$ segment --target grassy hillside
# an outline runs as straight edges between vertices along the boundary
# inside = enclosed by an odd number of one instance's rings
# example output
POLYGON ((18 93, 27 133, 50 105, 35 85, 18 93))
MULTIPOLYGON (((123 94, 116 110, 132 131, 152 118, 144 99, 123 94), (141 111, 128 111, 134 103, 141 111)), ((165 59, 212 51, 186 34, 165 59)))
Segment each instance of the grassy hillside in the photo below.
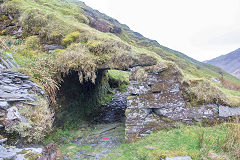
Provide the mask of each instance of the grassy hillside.
MULTIPOLYGON (((44 88, 49 100, 54 104, 56 91, 59 89, 64 76, 68 75, 75 70, 80 82, 91 82, 95 83, 98 69, 111 69, 108 74, 110 81, 121 89, 126 90, 128 82, 129 72, 119 70, 126 70, 136 64, 145 65, 155 65, 162 68, 170 66, 182 72, 184 76, 182 80, 182 89, 186 100, 190 103, 189 107, 210 103, 224 104, 232 106, 240 106, 240 80, 225 72, 217 67, 199 62, 179 52, 160 45, 156 41, 146 38, 140 34, 133 31, 125 25, 121 24, 116 20, 88 7, 83 3, 75 0, 0 0, 1 7, 0 12, 0 57, 4 58, 7 52, 11 52, 20 66, 18 70, 27 74, 37 83, 44 88), (59 47, 51 53, 46 48, 50 45, 54 45, 59 47), (212 78, 221 82, 213 81, 212 78)), ((239 137, 240 127, 236 124, 224 124, 212 127, 192 126, 184 126, 180 125, 174 129, 158 131, 135 143, 131 144, 122 144, 121 147, 113 151, 119 155, 109 154, 110 159, 159 159, 168 156, 185 156, 190 155, 194 159, 240 159, 239 150, 240 142, 239 137)), ((88 146, 79 146, 72 142, 82 134, 83 138, 92 132, 98 132, 97 128, 73 130, 75 124, 79 127, 80 123, 76 120, 74 124, 72 122, 63 130, 59 129, 54 133, 50 133, 46 139, 47 143, 52 142, 59 143, 64 154, 78 155, 80 150, 93 150, 88 146)), ((119 134, 124 134, 124 129, 119 134)), ((95 134, 92 139, 97 139, 95 134)))
MULTIPOLYGON (((38 83, 44 87, 45 91, 53 96, 58 87, 58 85, 62 80, 62 75, 67 74, 72 70, 81 71, 80 78, 94 82, 97 68, 116 68, 124 70, 132 66, 135 62, 142 63, 144 59, 156 59, 158 63, 162 62, 165 63, 174 62, 184 72, 184 81, 188 82, 190 87, 197 82, 198 87, 195 86, 195 90, 189 92, 198 96, 197 92, 211 90, 212 98, 229 99, 222 103, 236 105, 240 104, 238 91, 240 91, 240 80, 216 67, 199 62, 181 53, 160 45, 156 41, 146 38, 140 34, 133 31, 125 25, 121 24, 116 20, 88 7, 83 3, 76 0, 53 0, 49 1, 45 0, 10 0, 0 2, 2 10, 1 17, 1 26, 0 31, 2 44, 5 44, 5 51, 12 52, 17 61, 20 65, 22 71, 28 74, 38 83), (51 55, 45 50, 45 46, 50 44, 60 45, 64 48, 55 50, 51 55), (201 84, 206 82, 215 87, 205 88, 199 91, 199 87, 206 86, 201 84), (20 37, 13 34, 20 29, 24 32, 20 37), (212 78, 216 78, 222 81, 222 83, 217 83, 210 80, 212 78), (202 81, 195 81, 200 78, 202 81), (10 28, 5 26, 12 26, 10 28)), ((213 101, 203 97, 203 103, 208 103, 213 101)))

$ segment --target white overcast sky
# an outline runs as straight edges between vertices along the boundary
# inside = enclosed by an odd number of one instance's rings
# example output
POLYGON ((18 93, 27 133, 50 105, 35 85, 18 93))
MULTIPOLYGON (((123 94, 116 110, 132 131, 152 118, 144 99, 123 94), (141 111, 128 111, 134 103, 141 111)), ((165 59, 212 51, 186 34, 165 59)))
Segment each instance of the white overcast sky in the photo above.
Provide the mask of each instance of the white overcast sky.
POLYGON ((140 33, 146 37, 156 40, 162 45, 181 52, 200 61, 211 59, 217 56, 228 53, 240 47, 240 0, 81 0, 89 6, 102 12, 116 19, 121 23, 128 25, 133 30, 140 33))

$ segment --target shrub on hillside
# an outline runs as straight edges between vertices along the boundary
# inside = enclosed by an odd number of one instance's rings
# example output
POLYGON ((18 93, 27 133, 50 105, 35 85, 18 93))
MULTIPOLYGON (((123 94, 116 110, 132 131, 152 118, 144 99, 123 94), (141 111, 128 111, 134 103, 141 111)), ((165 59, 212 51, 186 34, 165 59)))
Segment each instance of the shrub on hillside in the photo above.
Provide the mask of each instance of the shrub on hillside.
POLYGON ((201 79, 197 78, 198 79, 194 79, 184 80, 183 85, 184 96, 187 101, 190 102, 191 106, 195 106, 205 104, 219 104, 224 105, 235 106, 240 105, 240 99, 236 98, 233 96, 224 92, 217 86, 213 83, 205 79, 201 79))
POLYGON ((39 50, 41 46, 40 45, 40 40, 38 36, 29 36, 31 37, 27 37, 25 44, 26 44, 26 48, 28 49, 35 50, 39 50))
POLYGON ((65 36, 65 38, 63 38, 62 43, 62 45, 66 47, 72 43, 77 41, 79 39, 80 33, 79 31, 74 31, 76 32, 73 32, 65 36))

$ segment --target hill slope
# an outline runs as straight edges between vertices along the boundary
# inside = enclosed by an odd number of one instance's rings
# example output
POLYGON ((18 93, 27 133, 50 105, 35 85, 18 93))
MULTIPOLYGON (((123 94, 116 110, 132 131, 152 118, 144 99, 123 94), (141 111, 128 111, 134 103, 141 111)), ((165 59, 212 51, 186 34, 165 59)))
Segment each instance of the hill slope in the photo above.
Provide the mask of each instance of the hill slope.
POLYGON ((240 48, 232 52, 225 55, 220 56, 210 60, 206 61, 206 63, 211 64, 217 66, 221 68, 225 71, 239 78, 240 78, 239 69, 240 71, 240 48))
POLYGON ((0 1, 1 5, 0 37, 2 42, 6 44, 4 50, 12 53, 14 57, 22 68, 21 70, 31 76, 31 78, 44 87, 46 92, 53 96, 59 85, 62 80, 61 76, 67 74, 72 70, 81 71, 80 79, 90 80, 94 82, 96 78, 96 70, 100 68, 115 68, 125 70, 136 64, 148 65, 150 63, 156 63, 152 59, 157 59, 157 63, 164 62, 174 62, 184 74, 184 80, 190 81, 194 81, 198 80, 200 83, 208 81, 213 78, 220 79, 224 74, 224 83, 220 83, 211 82, 212 85, 217 87, 226 94, 230 94, 236 96, 240 96, 239 92, 228 90, 233 89, 240 88, 240 80, 225 72, 217 67, 199 62, 179 52, 160 45, 157 41, 151 40, 133 31, 127 26, 104 14, 87 6, 82 2, 75 0, 54 0, 50 1, 44 0, 12 0, 10 1, 0 1))

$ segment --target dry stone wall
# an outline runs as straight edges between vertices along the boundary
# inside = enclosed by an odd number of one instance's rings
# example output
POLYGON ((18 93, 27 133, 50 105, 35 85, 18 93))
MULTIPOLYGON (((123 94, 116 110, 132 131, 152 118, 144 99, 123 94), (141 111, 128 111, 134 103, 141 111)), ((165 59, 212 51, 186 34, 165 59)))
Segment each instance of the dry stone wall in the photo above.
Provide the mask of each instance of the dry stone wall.
POLYGON ((209 122, 224 119, 222 118, 233 116, 240 115, 240 107, 232 108, 225 106, 220 106, 216 104, 206 104, 201 106, 193 107, 186 107, 186 106, 181 89, 182 74, 175 65, 170 63, 166 65, 158 65, 147 67, 135 67, 131 69, 130 81, 129 90, 129 95, 127 99, 126 120, 126 140, 131 143, 141 137, 151 133, 156 130, 163 128, 175 126, 174 125, 175 122, 183 122, 189 124, 193 124, 196 122, 201 121, 205 119, 209 122))
POLYGON ((30 79, 30 77, 23 74, 17 71, 18 65, 15 61, 13 57, 10 53, 1 53, 0 59, 0 143, 2 141, 6 142, 8 140, 5 138, 1 138, 2 137, 8 137, 12 133, 17 133, 20 137, 24 137, 27 139, 34 139, 34 136, 40 137, 44 137, 44 134, 51 127, 52 119, 52 114, 47 103, 47 101, 44 97, 44 93, 40 86, 39 86, 30 79), (33 123, 32 118, 35 115, 34 111, 40 108, 42 109, 34 119, 40 122, 38 123, 33 123), (31 132, 31 135, 27 135, 26 131, 31 132), (37 118, 43 115, 46 117, 41 118, 37 118), (37 134, 43 134, 42 136, 37 136, 37 134), (45 124, 39 124, 41 122, 45 122, 45 124), (46 121, 48 126, 46 128, 46 121), (43 125, 39 126, 38 124, 43 125), (22 129, 19 127, 22 126, 22 129))

